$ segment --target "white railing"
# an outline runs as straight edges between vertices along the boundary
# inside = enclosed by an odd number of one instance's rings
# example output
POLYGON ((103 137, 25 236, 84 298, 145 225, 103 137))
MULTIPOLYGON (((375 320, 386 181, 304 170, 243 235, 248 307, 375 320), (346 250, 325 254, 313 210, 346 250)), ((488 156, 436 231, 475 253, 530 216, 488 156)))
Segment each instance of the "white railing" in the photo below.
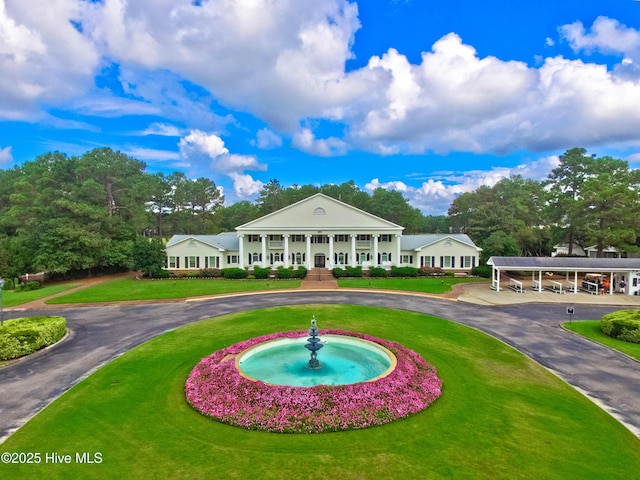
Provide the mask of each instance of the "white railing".
POLYGON ((280 240, 269 240, 268 245, 269 248, 272 249, 280 249, 284 248, 284 241, 280 240))
POLYGON ((550 284, 552 284, 547 288, 555 293, 563 294, 563 286, 561 282, 550 280, 550 284))
POLYGON ((522 282, 514 279, 510 279, 509 284, 509 288, 519 293, 524 293, 523 284, 522 282))
POLYGON ((371 241, 369 240, 356 240, 356 248, 370 248, 371 246, 371 241))

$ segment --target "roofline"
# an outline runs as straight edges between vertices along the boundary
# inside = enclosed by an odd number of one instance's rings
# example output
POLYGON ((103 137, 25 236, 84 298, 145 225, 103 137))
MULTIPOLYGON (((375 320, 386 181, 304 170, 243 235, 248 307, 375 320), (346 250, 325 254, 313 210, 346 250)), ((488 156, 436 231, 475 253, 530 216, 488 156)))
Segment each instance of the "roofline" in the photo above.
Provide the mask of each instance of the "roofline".
MULTIPOLYGON (((418 251, 433 244, 441 241, 448 238, 462 244, 476 249, 478 252, 484 250, 473 243, 468 243, 454 237, 449 234, 445 234, 438 239, 431 242, 423 245, 414 249, 416 251, 418 251)), ((419 233, 414 236, 421 236, 419 233)), ((438 235, 436 234, 430 234, 433 235, 438 235)), ((408 237, 412 235, 407 235, 408 237)))
POLYGON ((218 245, 213 244, 209 242, 205 241, 200 237, 206 236, 208 235, 186 235, 185 238, 170 245, 171 239, 167 243, 165 246, 166 247, 178 245, 190 239, 192 240, 196 240, 202 243, 212 247, 216 248, 222 252, 227 251, 227 249, 218 245))

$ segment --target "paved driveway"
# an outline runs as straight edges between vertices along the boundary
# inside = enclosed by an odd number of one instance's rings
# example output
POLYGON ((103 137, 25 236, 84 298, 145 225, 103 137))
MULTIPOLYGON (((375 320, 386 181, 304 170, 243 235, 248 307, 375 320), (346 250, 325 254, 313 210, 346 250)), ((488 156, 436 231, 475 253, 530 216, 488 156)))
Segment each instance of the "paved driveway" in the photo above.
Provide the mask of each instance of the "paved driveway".
MULTIPOLYGON (((166 331, 194 321, 240 311, 273 306, 316 303, 325 304, 352 304, 386 307, 434 315, 477 328, 513 346, 549 369, 586 394, 626 425, 631 431, 640 437, 640 364, 623 355, 559 328, 558 324, 567 320, 564 304, 541 304, 485 306, 434 298, 365 291, 302 291, 217 297, 204 300, 144 305, 122 305, 29 311, 29 315, 44 314, 65 315, 71 334, 65 341, 50 349, 38 353, 0 370, 0 441, 4 440, 49 403, 100 366, 137 345, 166 331)), ((579 305, 577 319, 599 319, 603 314, 621 307, 579 305)), ((5 318, 23 317, 26 312, 5 312, 5 318)))

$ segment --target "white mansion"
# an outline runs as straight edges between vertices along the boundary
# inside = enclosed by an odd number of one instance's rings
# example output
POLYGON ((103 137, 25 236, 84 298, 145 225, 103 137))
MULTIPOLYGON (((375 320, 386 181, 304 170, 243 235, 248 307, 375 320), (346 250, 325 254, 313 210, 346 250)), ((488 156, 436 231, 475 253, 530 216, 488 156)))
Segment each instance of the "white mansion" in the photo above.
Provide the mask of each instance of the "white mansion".
POLYGON ((181 271, 213 268, 269 266, 274 268, 304 266, 308 269, 320 268, 329 269, 348 266, 377 267, 405 266, 422 267, 439 267, 445 270, 463 272, 477 266, 481 249, 475 245, 467 235, 449 234, 402 235, 403 227, 390 222, 320 193, 236 228, 236 232, 228 232, 215 235, 174 235, 166 245, 167 268, 172 271, 181 271))

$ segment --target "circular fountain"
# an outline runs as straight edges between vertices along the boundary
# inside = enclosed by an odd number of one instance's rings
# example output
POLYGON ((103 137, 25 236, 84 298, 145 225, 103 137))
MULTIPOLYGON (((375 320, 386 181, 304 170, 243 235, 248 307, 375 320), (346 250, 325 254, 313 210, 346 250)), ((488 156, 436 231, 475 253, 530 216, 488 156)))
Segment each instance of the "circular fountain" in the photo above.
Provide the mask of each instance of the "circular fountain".
POLYGON ((319 339, 315 318, 311 322, 308 338, 281 338, 260 343, 249 348, 237 355, 235 361, 241 375, 251 380, 260 380, 268 384, 307 387, 319 385, 344 385, 377 380, 392 372, 396 364, 395 355, 382 345, 360 338, 343 335, 324 335, 319 339), (317 358, 319 349, 322 349, 322 363, 317 358), (311 352, 311 359, 307 360, 305 348, 311 352))

